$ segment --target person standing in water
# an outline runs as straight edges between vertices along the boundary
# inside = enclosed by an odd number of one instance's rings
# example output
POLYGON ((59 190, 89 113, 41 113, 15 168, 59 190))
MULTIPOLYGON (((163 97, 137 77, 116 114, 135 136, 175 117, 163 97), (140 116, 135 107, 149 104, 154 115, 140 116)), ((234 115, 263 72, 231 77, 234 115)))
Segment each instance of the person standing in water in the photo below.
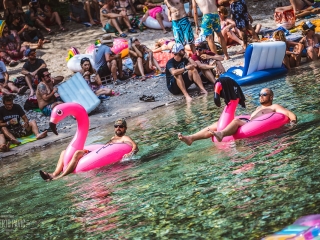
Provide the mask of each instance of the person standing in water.
MULTIPOLYGON (((67 166, 65 171, 63 172, 62 173, 64 166, 64 158, 65 150, 61 152, 55 171, 52 173, 48 173, 41 170, 39 172, 43 180, 47 181, 56 180, 65 176, 73 172, 75 169, 80 159, 84 156, 90 152, 90 151, 84 149, 82 150, 77 150, 74 154, 72 158, 67 166)), ((114 125, 115 131, 115 135, 111 138, 112 139, 105 144, 107 145, 117 143, 125 143, 133 147, 130 153, 124 155, 123 158, 127 158, 131 156, 139 151, 137 144, 128 136, 125 136, 127 128, 127 124, 125 120, 126 119, 119 119, 115 121, 114 125)))

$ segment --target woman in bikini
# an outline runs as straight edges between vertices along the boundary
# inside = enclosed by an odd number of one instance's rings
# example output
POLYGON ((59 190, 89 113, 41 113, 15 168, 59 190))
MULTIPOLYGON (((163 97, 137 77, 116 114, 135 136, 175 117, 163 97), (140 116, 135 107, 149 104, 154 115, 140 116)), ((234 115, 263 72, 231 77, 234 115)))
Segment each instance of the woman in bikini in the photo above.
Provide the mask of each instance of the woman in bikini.
POLYGON ((307 61, 313 61, 319 58, 320 54, 319 47, 320 47, 317 36, 315 34, 315 27, 311 22, 307 22, 302 26, 303 30, 303 34, 304 36, 300 41, 300 43, 302 43, 306 49, 307 51, 307 61))
POLYGON ((82 58, 80 62, 82 68, 80 72, 86 81, 93 92, 98 96, 105 95, 105 96, 109 96, 113 95, 113 91, 110 89, 103 86, 99 75, 98 74, 93 68, 89 59, 89 58, 84 57, 86 58, 82 58))
POLYGON ((303 48, 304 50, 304 45, 301 43, 299 43, 291 41, 287 41, 285 35, 283 31, 279 30, 273 33, 273 39, 276 41, 282 41, 286 43, 286 54, 284 58, 283 63, 286 67, 288 69, 299 66, 301 62, 301 55, 303 48), (293 50, 292 51, 289 49, 293 48, 293 50))
MULTIPOLYGON (((173 39, 167 39, 161 38, 155 42, 155 49, 151 50, 153 51, 153 53, 161 52, 166 50, 170 50, 170 52, 172 48, 175 44, 175 40, 173 39)), ((191 51, 191 48, 189 44, 188 44, 184 46, 186 51, 191 51)))

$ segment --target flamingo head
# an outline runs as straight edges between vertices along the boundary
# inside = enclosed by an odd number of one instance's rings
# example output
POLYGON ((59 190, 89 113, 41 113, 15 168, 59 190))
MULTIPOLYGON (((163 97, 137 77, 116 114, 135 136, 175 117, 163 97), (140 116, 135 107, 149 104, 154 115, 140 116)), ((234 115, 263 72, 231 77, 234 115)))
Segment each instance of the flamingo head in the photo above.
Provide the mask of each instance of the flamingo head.
POLYGON ((221 105, 220 95, 222 88, 222 84, 220 82, 216 82, 215 84, 214 91, 214 101, 216 105, 216 106, 220 107, 221 105))
POLYGON ((86 110, 80 104, 76 103, 63 103, 58 105, 53 108, 51 114, 50 121, 49 125, 54 134, 58 135, 56 124, 58 123, 68 116, 73 116, 77 119, 79 119, 79 117, 87 116, 86 110))

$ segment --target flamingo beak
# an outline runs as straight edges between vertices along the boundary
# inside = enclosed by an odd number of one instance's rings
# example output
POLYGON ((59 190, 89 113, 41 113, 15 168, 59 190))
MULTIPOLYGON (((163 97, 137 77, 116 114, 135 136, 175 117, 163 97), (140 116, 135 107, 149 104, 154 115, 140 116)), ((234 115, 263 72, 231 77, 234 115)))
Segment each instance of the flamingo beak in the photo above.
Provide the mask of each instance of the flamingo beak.
POLYGON ((56 129, 56 124, 52 122, 49 123, 50 128, 54 134, 58 135, 57 128, 56 129))
POLYGON ((217 107, 220 107, 221 106, 220 93, 222 89, 222 86, 220 82, 216 82, 214 90, 214 101, 217 107))

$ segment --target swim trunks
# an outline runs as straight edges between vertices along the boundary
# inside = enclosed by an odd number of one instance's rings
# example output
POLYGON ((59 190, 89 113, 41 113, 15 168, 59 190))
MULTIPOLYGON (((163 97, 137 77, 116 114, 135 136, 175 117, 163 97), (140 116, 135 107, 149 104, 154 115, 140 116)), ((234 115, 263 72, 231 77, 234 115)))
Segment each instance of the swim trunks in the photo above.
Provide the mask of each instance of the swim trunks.
POLYGON ((188 17, 186 17, 176 20, 172 20, 172 27, 174 38, 176 43, 179 43, 183 45, 189 44, 193 44, 194 42, 194 37, 192 28, 189 19, 188 21, 188 17))
POLYGON ((249 15, 247 10, 247 6, 244 0, 239 0, 237 1, 232 3, 230 6, 231 13, 238 29, 242 29, 248 26, 250 22, 249 21, 249 15))
POLYGON ((162 7, 158 6, 158 7, 153 8, 149 10, 149 14, 152 18, 156 19, 156 15, 157 13, 161 13, 163 11, 162 7))
MULTIPOLYGON (((176 80, 173 76, 170 81, 170 84, 167 86, 169 91, 174 95, 181 94, 182 92, 178 85, 177 84, 176 80)), ((184 83, 186 89, 188 89, 194 82, 189 79, 188 73, 187 71, 183 73, 182 76, 184 83)))
POLYGON ((113 27, 110 23, 106 23, 105 27, 104 25, 104 30, 108 33, 115 33, 117 31, 116 28, 113 27))
POLYGON ((12 126, 9 128, 8 129, 11 134, 16 138, 19 138, 31 135, 33 133, 31 127, 29 131, 26 129, 21 125, 16 125, 18 126, 12 126))
POLYGON ((52 107, 53 103, 49 103, 51 104, 46 105, 41 111, 45 116, 51 116, 52 107))
POLYGON ((201 28, 203 31, 203 35, 207 37, 208 36, 212 34, 214 33, 212 32, 220 33, 221 31, 220 19, 218 14, 216 13, 209 13, 204 15, 203 16, 202 22, 201 24, 201 28))

